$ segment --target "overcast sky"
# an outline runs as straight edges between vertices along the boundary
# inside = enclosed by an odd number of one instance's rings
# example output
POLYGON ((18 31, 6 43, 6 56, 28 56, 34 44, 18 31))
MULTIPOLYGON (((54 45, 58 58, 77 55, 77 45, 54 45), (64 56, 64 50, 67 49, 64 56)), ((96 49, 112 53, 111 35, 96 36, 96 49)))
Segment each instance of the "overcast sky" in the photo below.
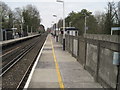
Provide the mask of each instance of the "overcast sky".
MULTIPOLYGON (((57 21, 61 18, 63 18, 62 9, 63 11, 62 7, 62 3, 55 2, 57 1, 55 0, 0 0, 4 2, 13 10, 17 7, 21 7, 21 8, 26 6, 27 4, 31 4, 36 6, 40 13, 42 21, 41 23, 47 28, 47 27, 51 27, 51 25, 53 21, 56 22, 56 18, 52 16, 55 14, 57 15, 57 21)), ((65 4, 65 16, 66 16, 72 11, 78 12, 82 10, 82 9, 86 9, 92 12, 93 12, 93 14, 97 11, 103 11, 103 12, 105 11, 105 7, 107 7, 107 2, 109 1, 113 1, 117 2, 120 1, 120 0, 64 0, 65 4)))

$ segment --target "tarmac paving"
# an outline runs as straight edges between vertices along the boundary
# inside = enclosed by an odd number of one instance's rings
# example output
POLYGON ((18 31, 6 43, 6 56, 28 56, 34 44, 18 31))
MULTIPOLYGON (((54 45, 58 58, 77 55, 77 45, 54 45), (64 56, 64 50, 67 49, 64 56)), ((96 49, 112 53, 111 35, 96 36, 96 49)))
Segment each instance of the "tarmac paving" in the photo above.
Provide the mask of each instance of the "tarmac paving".
POLYGON ((39 59, 39 60, 33 74, 29 84, 29 87, 27 88, 102 88, 101 85, 95 82, 93 77, 89 74, 89 72, 85 70, 82 66, 75 58, 71 56, 71 54, 66 51, 63 51, 62 49, 62 45, 59 43, 54 41, 56 40, 50 35, 48 35, 47 39, 40 58, 39 59))

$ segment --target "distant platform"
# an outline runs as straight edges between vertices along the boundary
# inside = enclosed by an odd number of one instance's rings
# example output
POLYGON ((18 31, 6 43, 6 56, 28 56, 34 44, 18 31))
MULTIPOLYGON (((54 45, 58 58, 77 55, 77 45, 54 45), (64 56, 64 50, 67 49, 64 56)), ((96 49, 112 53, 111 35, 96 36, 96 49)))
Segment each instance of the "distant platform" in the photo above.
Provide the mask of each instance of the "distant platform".
POLYGON ((31 38, 37 36, 41 35, 39 34, 35 34, 33 35, 32 35, 24 37, 14 39, 3 41, 0 42, 0 46, 1 44, 2 46, 14 43, 20 41, 31 38))

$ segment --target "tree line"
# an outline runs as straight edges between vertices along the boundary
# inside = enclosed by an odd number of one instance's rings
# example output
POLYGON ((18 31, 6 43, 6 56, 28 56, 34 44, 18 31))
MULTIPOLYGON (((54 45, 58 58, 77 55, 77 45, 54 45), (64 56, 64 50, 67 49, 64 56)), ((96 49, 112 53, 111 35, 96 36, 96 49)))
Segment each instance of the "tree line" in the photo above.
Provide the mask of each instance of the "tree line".
POLYGON ((1 21, 2 27, 0 28, 4 29, 17 28, 17 31, 15 32, 23 33, 23 34, 27 32, 32 33, 30 32, 35 32, 40 30, 40 28, 38 28, 42 25, 40 25, 41 21, 40 14, 36 7, 32 5, 26 5, 26 6, 22 8, 18 7, 16 8, 12 11, 8 5, 3 2, 0 2, 0 8, 1 6, 0 11, 1 21))
MULTIPOLYGON (((111 27, 120 27, 120 17, 118 9, 118 7, 120 7, 120 6, 118 6, 120 4, 113 2, 108 2, 107 9, 106 7, 106 12, 102 12, 98 11, 95 12, 95 15, 91 14, 93 13, 87 10, 88 9, 83 9, 79 12, 75 12, 73 11, 70 13, 69 14, 65 19, 66 27, 73 26, 71 27, 75 27, 79 29, 79 35, 83 35, 84 34, 85 26, 85 17, 86 19, 86 30, 88 34, 109 34, 107 35, 111 34, 111 27)), ((59 28, 62 27, 62 19, 60 19, 58 23, 58 26, 59 28)), ((115 31, 114 34, 116 35, 120 35, 120 31, 115 31)))

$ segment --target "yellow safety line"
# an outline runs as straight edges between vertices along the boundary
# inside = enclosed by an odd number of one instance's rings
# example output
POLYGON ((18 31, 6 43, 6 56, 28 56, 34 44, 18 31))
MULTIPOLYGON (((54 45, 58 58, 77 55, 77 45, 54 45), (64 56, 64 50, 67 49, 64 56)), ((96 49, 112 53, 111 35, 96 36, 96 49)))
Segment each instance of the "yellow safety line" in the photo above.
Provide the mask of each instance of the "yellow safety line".
POLYGON ((53 43, 51 38, 52 51, 54 59, 56 70, 58 78, 59 85, 62 90, 64 90, 64 86, 60 72, 59 66, 56 58, 54 48, 53 43))

